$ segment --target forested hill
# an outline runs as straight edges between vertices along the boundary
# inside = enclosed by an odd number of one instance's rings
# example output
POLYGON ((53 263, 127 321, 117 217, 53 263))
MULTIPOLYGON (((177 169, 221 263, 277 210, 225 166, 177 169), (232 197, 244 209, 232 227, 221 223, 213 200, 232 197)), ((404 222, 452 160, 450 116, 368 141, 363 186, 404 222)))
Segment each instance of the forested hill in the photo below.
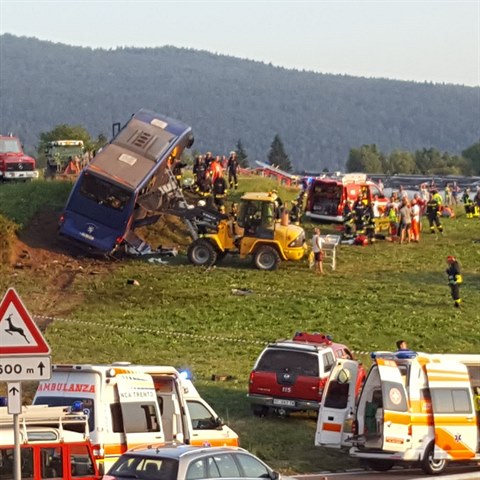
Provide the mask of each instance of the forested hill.
POLYGON ((1 104, 0 133, 13 132, 20 136, 29 151, 38 144, 38 135, 62 123, 85 126, 94 138, 102 133, 110 139, 112 122, 125 122, 138 108, 149 108, 181 120, 193 127, 196 139, 194 149, 222 154, 232 150, 240 139, 251 161, 265 160, 274 136, 278 133, 296 171, 343 168, 350 148, 375 143, 385 154, 395 149, 412 151, 426 147, 457 154, 480 139, 480 88, 363 78, 290 70, 252 61, 200 51, 170 47, 154 48, 127 48, 108 50, 75 47, 6 34, 0 37, 0 88, 1 104))

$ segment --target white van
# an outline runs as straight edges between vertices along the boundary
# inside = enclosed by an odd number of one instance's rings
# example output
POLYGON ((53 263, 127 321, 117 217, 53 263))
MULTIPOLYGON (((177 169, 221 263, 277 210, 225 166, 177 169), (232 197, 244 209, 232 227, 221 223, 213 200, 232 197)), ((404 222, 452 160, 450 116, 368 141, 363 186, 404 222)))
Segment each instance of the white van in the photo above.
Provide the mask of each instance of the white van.
POLYGON ((339 360, 333 370, 325 388, 324 399, 319 412, 315 444, 336 448, 350 446, 350 455, 361 459, 372 468, 381 471, 389 470, 397 463, 418 462, 426 473, 437 474, 444 470, 448 462, 459 461, 479 461, 480 457, 478 425, 480 421, 474 407, 474 389, 480 386, 480 377, 477 371, 480 367, 480 355, 451 355, 417 353, 412 351, 380 352, 372 354, 373 362, 355 406, 355 389, 358 363, 350 360, 339 360))
POLYGON ((185 397, 185 390, 180 373, 172 366, 156 366, 134 365, 127 362, 118 362, 108 365, 54 365, 51 379, 40 382, 33 403, 57 406, 68 406, 77 401, 82 402, 84 409, 89 412, 90 437, 94 446, 94 451, 101 470, 106 471, 123 452, 134 447, 147 444, 183 443, 212 444, 219 441, 220 431, 225 433, 222 445, 234 438, 238 445, 238 436, 221 422, 211 409, 212 415, 216 420, 210 426, 215 428, 194 428, 185 397))
POLYGON ((208 446, 239 446, 239 437, 231 428, 224 424, 223 419, 219 417, 213 409, 199 394, 192 382, 188 379, 182 378, 182 384, 184 391, 184 396, 190 417, 192 428, 190 440, 191 445, 208 446))

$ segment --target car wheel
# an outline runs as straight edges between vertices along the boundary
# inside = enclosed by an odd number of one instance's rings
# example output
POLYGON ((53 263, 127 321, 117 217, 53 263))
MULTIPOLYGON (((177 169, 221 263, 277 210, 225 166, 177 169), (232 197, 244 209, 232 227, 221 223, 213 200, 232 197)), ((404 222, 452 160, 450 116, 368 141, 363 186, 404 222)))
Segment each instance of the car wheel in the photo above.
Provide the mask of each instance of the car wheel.
POLYGON ((255 416, 262 417, 267 416, 268 412, 268 407, 260 405, 252 405, 252 412, 255 416))
POLYGON ((207 267, 212 266, 216 263, 217 259, 217 252, 215 248, 210 241, 202 238, 194 241, 189 247, 187 253, 188 258, 191 263, 197 266, 205 266, 207 267))
POLYGON ((281 260, 279 255, 277 251, 273 246, 263 245, 258 247, 254 254, 254 264, 257 269, 264 270, 275 270, 279 267, 281 260))
POLYGON ((369 459, 365 461, 367 465, 370 469, 377 471, 381 471, 382 472, 390 470, 394 466, 394 462, 389 460, 375 459, 369 459))
POLYGON ((421 467, 424 472, 431 475, 439 474, 446 468, 447 462, 445 459, 434 459, 434 444, 433 442, 428 445, 424 458, 423 458, 421 463, 421 467))

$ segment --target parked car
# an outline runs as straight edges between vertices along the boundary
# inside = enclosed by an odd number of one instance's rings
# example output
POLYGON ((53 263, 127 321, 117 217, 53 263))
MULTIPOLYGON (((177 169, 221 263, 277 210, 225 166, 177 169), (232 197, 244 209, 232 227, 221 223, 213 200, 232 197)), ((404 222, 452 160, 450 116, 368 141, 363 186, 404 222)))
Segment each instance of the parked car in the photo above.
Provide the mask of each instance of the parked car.
MULTIPOLYGON (((324 388, 331 371, 338 358, 354 359, 352 352, 347 346, 333 342, 330 336, 320 333, 297 332, 291 340, 281 340, 270 344, 261 352, 250 374, 248 397, 254 414, 260 416, 266 415, 270 410, 281 415, 285 415, 290 411, 304 411, 313 410, 318 412, 324 388)), ((358 394, 364 379, 365 373, 361 366, 356 392, 358 394)))
POLYGON ((122 455, 111 468, 102 480, 118 480, 135 478, 141 480, 191 480, 227 478, 231 480, 240 479, 254 479, 289 480, 289 477, 282 476, 277 472, 273 470, 262 461, 244 449, 237 447, 210 447, 178 446, 176 447, 150 447, 130 450, 122 455))

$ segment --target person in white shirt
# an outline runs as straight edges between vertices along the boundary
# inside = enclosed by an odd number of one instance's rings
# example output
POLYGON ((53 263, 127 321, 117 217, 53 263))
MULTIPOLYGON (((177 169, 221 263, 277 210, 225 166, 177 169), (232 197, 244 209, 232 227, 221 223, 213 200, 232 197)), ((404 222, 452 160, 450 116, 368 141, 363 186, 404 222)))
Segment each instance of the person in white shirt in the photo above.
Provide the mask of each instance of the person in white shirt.
POLYGON ((316 274, 323 274, 323 261, 322 240, 320 234, 320 230, 318 227, 314 229, 314 234, 312 238, 312 250, 314 254, 314 270, 316 274))

